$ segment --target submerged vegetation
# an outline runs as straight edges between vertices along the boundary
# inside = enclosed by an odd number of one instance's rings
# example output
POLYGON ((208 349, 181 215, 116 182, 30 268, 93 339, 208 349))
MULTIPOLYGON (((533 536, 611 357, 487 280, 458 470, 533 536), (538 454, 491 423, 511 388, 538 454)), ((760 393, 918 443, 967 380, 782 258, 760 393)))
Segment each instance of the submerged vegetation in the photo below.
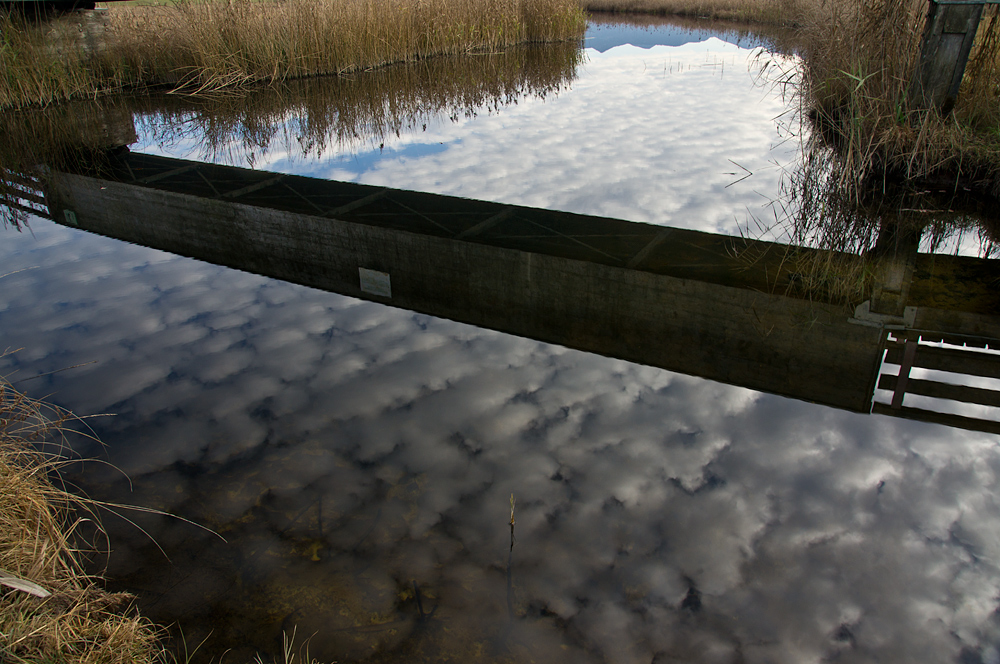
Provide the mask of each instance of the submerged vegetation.
MULTIPOLYGON (((70 461, 63 453, 66 433, 76 433, 71 425, 77 417, 57 406, 28 397, 0 376, 0 661, 4 664, 177 664, 191 662, 202 645, 187 646, 182 632, 175 648, 166 628, 154 624, 135 609, 133 594, 105 591, 101 579, 87 572, 88 558, 104 549, 92 541, 104 536, 93 508, 103 505, 78 496, 59 486, 60 470, 70 461)), ((320 664, 309 655, 309 639, 296 638, 295 627, 282 635, 280 647, 270 658, 257 653, 244 660, 249 664, 320 664)))
POLYGON ((207 0, 203 2, 184 1, 164 6, 115 6, 106 10, 100 28, 99 40, 81 40, 69 16, 53 23, 36 24, 14 15, 0 15, 0 73, 0 108, 16 108, 114 92, 168 86, 173 89, 203 93, 262 82, 270 83, 323 74, 343 74, 437 55, 492 51, 521 43, 580 39, 585 27, 584 14, 575 0, 351 0, 336 2, 318 0, 207 0))
POLYGON ((121 593, 108 593, 98 584, 98 580, 84 572, 78 547, 80 530, 94 526, 85 502, 56 486, 49 477, 65 462, 61 456, 38 450, 36 444, 60 436, 70 416, 65 410, 33 400, 0 379, 0 660, 13 664, 50 662, 72 664, 128 664, 166 661, 159 630, 131 609, 132 596, 121 593))

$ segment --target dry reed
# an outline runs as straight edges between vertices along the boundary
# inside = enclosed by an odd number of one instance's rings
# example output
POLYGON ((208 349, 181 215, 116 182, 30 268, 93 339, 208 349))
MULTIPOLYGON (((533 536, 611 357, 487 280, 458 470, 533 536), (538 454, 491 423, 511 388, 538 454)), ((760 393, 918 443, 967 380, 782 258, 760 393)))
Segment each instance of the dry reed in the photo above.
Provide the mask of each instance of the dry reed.
POLYGON ((130 664, 165 660, 157 629, 130 609, 131 595, 105 592, 83 569, 76 544, 79 529, 92 525, 85 503, 53 484, 51 477, 65 460, 59 455, 42 451, 37 445, 60 436, 71 414, 28 397, 0 379, 0 578, 0 659, 6 663, 130 664))
POLYGON ((943 116, 935 110, 912 109, 907 96, 914 73, 927 9, 927 0, 851 0, 829 4, 829 14, 806 29, 807 50, 800 83, 803 106, 809 109, 819 131, 835 146, 843 162, 839 169, 840 183, 860 199, 867 192, 883 190, 890 181, 945 182, 956 188, 962 185, 1000 198, 1000 50, 997 7, 987 8, 953 113, 943 116))
MULTIPOLYGON (((83 530, 101 533, 90 508, 95 504, 57 487, 60 468, 67 462, 62 452, 67 425, 76 419, 69 411, 26 396, 0 377, 0 661, 4 664, 175 664, 192 661, 197 651, 180 642, 181 655, 166 650, 166 630, 153 625, 133 608, 133 595, 104 591, 97 578, 85 573, 83 561, 86 556, 77 546, 83 530)), ((282 653, 275 661, 284 664, 319 664, 308 653, 308 642, 296 649, 294 632, 285 635, 282 653)), ((265 660, 256 655, 249 664, 262 664, 265 660)))
POLYGON ((31 24, 10 15, 0 20, 4 40, 0 50, 0 108, 22 107, 110 92, 167 85, 192 93, 315 75, 338 74, 444 54, 492 51, 520 43, 581 39, 586 19, 575 0, 263 0, 209 0, 198 2, 184 0, 172 5, 112 7, 106 11, 107 23, 98 45, 88 45, 73 36, 73 29, 31 24))
MULTIPOLYGON (((773 274, 773 287, 805 297, 855 306, 872 297, 899 248, 911 247, 917 240, 923 250, 935 253, 947 246, 956 246, 963 238, 977 241, 980 255, 987 258, 996 256, 1000 247, 1000 235, 981 201, 965 192, 958 196, 948 187, 915 187, 906 182, 887 182, 877 190, 860 188, 849 170, 853 167, 837 147, 827 144, 822 136, 814 135, 805 144, 801 161, 783 177, 781 196, 770 205, 773 212, 770 222, 752 215, 745 235, 749 237, 766 235, 781 238, 786 247, 768 246, 768 252, 781 251, 781 270, 773 274)), ((750 263, 766 258, 745 253, 742 257, 750 263)))
POLYGON ((788 174, 772 225, 759 224, 764 232, 786 236, 790 245, 821 249, 813 254, 789 249, 786 259, 801 291, 855 304, 871 296, 895 237, 920 237, 922 248, 934 251, 963 237, 977 237, 981 256, 994 256, 998 250, 997 199, 1000 193, 1000 53, 997 8, 986 10, 955 108, 950 115, 911 107, 909 97, 927 11, 927 0, 848 0, 826 5, 827 13, 815 19, 802 31, 805 44, 803 61, 775 78, 798 96, 800 116, 811 123, 800 164, 788 174))

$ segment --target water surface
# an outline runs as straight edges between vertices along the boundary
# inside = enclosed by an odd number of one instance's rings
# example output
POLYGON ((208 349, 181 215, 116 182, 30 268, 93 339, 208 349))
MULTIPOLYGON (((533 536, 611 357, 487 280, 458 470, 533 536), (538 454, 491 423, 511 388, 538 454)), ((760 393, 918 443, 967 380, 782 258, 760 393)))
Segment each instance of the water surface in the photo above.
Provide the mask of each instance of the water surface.
MULTIPOLYGON (((198 656, 241 661, 255 652, 276 655, 288 633, 323 661, 770 662, 832 661, 997 662, 1000 643, 997 484, 1000 459, 996 435, 837 409, 593 354, 205 263, 35 219, 27 232, 3 231, 0 324, 4 340, 3 373, 14 380, 75 366, 18 386, 85 414, 116 413, 87 420, 107 446, 77 443, 81 455, 100 457, 73 479, 96 497, 161 509, 214 530, 222 538, 172 517, 129 513, 143 531, 110 515, 108 575, 156 621, 177 622, 193 644, 209 637, 198 656)), ((314 128, 331 101, 257 113, 248 107, 229 125, 201 107, 137 111, 135 151, 595 215, 733 235, 746 228, 746 211, 763 216, 780 191, 781 173, 800 148, 781 91, 755 84, 759 53, 716 37, 675 45, 676 31, 663 30, 663 45, 613 45, 521 80, 521 91, 463 99, 454 93, 384 94, 353 120, 339 112, 329 131, 314 128), (418 112, 397 112, 403 98, 418 112)))

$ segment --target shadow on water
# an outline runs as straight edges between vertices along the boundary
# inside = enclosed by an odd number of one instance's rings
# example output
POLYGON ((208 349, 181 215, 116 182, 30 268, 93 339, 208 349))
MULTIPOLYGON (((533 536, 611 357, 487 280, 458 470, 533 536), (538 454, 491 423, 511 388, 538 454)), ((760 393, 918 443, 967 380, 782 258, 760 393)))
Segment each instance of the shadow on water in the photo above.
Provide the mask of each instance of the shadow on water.
MULTIPOLYGON (((1000 379, 1000 306, 991 227, 948 217, 924 191, 877 209, 835 197, 836 168, 817 151, 787 180, 787 200, 775 202, 791 245, 600 217, 253 170, 262 154, 294 145, 307 154, 339 145, 374 144, 404 127, 418 127, 432 117, 471 113, 557 92, 572 81, 581 58, 576 44, 390 68, 352 79, 299 81, 282 91, 200 100, 145 98, 66 106, 9 119, 0 137, 10 224, 23 225, 29 213, 49 217, 59 224, 358 299, 866 415, 875 412, 982 432, 1000 433, 996 419, 901 405, 903 393, 979 406, 998 407, 997 390, 908 378, 911 367, 1000 379), (196 135, 200 161, 133 153, 134 116, 158 142, 181 143, 196 135), (934 252, 968 226, 980 234, 985 259, 934 252)), ((200 656, 243 662, 255 652, 278 654, 283 633, 295 633, 314 655, 343 661, 630 661, 608 647, 647 648, 656 661, 709 659, 707 642, 734 660, 775 640, 741 587, 727 610, 720 609, 725 573, 703 573, 720 547, 765 580, 783 566, 780 556, 756 570, 747 553, 783 522, 776 508, 759 507, 762 526, 737 545, 726 544, 722 512, 745 500, 715 494, 735 485, 715 466, 697 464, 690 477, 664 470, 640 500, 626 483, 579 510, 575 499, 585 483, 602 481, 601 465, 574 474, 572 449, 538 461, 540 435, 532 423, 516 458, 498 460, 468 429, 456 430, 424 459, 407 458, 401 435, 381 430, 386 440, 366 450, 360 414, 338 417, 315 405, 308 424, 283 425, 278 395, 248 414, 268 427, 264 442, 219 461, 177 460, 136 480, 143 504, 168 507, 221 533, 230 544, 156 516, 138 519, 170 555, 170 564, 139 532, 114 529, 117 545, 110 566, 116 582, 140 595, 143 610, 155 620, 179 622, 194 643, 213 633, 200 656), (707 502, 705 517, 656 508, 643 532, 632 532, 628 513, 661 493, 674 501, 707 502), (505 507, 488 498, 501 487, 505 463, 527 488, 518 490, 518 556, 514 556, 514 497, 510 499, 509 541, 505 507), (576 520, 583 524, 570 548, 537 536, 576 520), (534 482, 568 497, 556 509, 528 496, 534 482), (652 626, 642 639, 615 629, 628 615, 652 626), (639 560, 671 560, 670 573, 628 566, 639 560), (450 503, 438 505, 438 482, 457 485, 450 503), (566 591, 554 572, 590 577, 566 591), (614 600, 594 600, 579 588, 596 589, 614 600), (692 533, 722 513, 701 540, 692 533)), ((830 660, 853 644, 863 617, 846 609, 813 630, 830 660)), ((677 426, 668 436, 676 466, 699 450, 700 429, 677 426)), ((745 498, 779 502, 780 467, 745 498)), ((124 491, 124 481, 103 478, 95 484, 110 495, 124 491)), ((536 405, 529 390, 513 396, 514 407, 536 405)), ((726 420, 725 404, 717 405, 703 425, 726 420)), ((403 416, 414 404, 389 399, 391 413, 403 416)), ((613 446, 600 443, 588 457, 601 460, 613 446)), ((553 428, 576 415, 559 406, 553 428)), ((157 417, 185 420, 188 414, 173 408, 157 417)), ((463 409, 443 404, 436 419, 463 409)), ((633 458, 640 467, 651 463, 640 449, 633 458)), ((883 483, 864 500, 881 501, 883 483)), ((828 543, 818 536, 804 556, 828 543)), ((776 625, 794 621, 778 610, 776 625)), ((799 485, 824 483, 809 475, 799 485)))

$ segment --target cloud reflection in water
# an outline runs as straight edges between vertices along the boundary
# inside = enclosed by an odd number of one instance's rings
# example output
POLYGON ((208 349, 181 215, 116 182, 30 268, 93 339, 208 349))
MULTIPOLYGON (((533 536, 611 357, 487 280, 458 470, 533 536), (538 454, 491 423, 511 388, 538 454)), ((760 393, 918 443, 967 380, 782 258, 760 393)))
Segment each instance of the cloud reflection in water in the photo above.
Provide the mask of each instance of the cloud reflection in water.
MULTIPOLYGON (((4 265, 37 268, 6 277, 0 300, 5 345, 26 349, 7 360, 22 376, 95 359, 98 363, 25 385, 83 413, 116 411, 117 417, 97 421, 108 459, 133 477, 133 496, 111 470, 96 467, 85 482, 110 496, 176 511, 223 532, 233 543, 227 548, 177 522, 153 520, 145 525, 175 558, 166 572, 173 588, 152 606, 153 615, 196 617, 235 597, 249 616, 268 588, 311 608, 290 610, 284 621, 340 629, 319 637, 335 657, 359 656, 374 646, 427 655, 489 642, 494 656, 623 662, 680 661, 914 661, 980 661, 998 641, 996 617, 1000 547, 996 489, 1000 458, 993 436, 841 412, 269 280, 38 222, 33 235, 5 232, 4 265), (509 501, 512 491, 518 499, 514 576, 518 630, 502 645, 509 501), (428 626, 416 620, 410 580, 419 581, 427 607, 440 606, 428 626), (356 624, 394 620, 392 630, 356 632, 356 624), (433 629, 448 624, 451 638, 433 629)), ((161 560, 129 551, 126 542, 149 548, 137 532, 123 532, 110 571, 123 579, 144 579, 161 560)), ((139 587, 155 598, 163 584, 139 587)))
MULTIPOLYGON (((702 42, 646 48, 623 45, 602 52, 586 49, 587 61, 567 89, 543 98, 528 96, 492 112, 437 118, 391 135, 375 137, 367 147, 351 144, 316 156, 302 156, 298 145, 276 146, 266 155, 255 155, 254 164, 259 169, 568 211, 736 235, 751 209, 758 216, 771 217, 764 209, 779 196, 781 169, 795 160, 800 141, 790 133, 794 119, 780 89, 757 81, 766 59, 785 61, 784 56, 773 55, 757 60, 758 51, 711 38, 702 42)), ((147 134, 136 150, 182 157, 199 152, 198 136, 164 147, 147 134)), ((245 165, 246 155, 237 150, 225 156, 227 163, 245 165)))
MULTIPOLYGON (((213 619, 220 645, 273 647, 282 627, 317 633, 312 654, 329 658, 423 659, 647 662, 996 661, 1000 544, 996 488, 1000 457, 994 436, 838 411, 597 356, 220 268, 37 221, 32 235, 3 232, 3 272, 35 267, 3 278, 0 325, 7 347, 24 349, 4 359, 4 373, 19 378, 96 359, 96 363, 23 385, 83 414, 117 412, 94 423, 109 448, 82 450, 106 458, 133 477, 135 492, 109 467, 92 466, 80 481, 101 496, 172 510, 226 535, 228 546, 174 519, 140 518, 174 561, 168 566, 138 531, 116 525, 110 573, 141 593, 151 616, 190 621, 186 633, 213 619), (507 631, 505 572, 510 493, 517 495, 517 542, 513 558, 515 629, 507 631)), ((345 151, 319 161, 276 150, 257 167, 732 233, 746 208, 758 208, 778 191, 779 164, 797 149, 774 125, 787 106, 775 92, 752 85, 747 50, 714 40, 685 47, 595 51, 571 91, 389 137, 379 160, 345 151), (743 174, 730 160, 755 174, 730 187, 743 174)), ((196 150, 197 138, 169 149, 196 150)))

